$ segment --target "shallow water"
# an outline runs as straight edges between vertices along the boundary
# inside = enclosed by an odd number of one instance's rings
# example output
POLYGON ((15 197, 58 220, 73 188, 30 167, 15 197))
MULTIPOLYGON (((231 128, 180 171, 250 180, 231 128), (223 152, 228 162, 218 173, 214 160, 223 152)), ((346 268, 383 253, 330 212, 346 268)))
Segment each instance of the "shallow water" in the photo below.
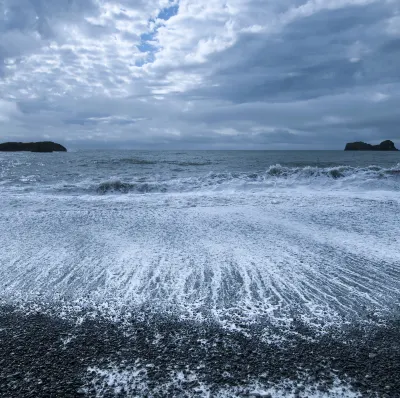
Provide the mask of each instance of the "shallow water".
MULTIPOLYGON (((400 156, 396 153, 366 152, 222 152, 170 152, 101 151, 50 154, 10 153, 0 155, 1 246, 0 263, 0 301, 29 314, 35 311, 70 320, 99 317, 123 327, 136 317, 171 316, 180 321, 194 322, 197 326, 214 324, 226 331, 252 336, 252 327, 257 329, 256 339, 264 344, 283 344, 300 323, 316 338, 329 332, 336 334, 353 325, 381 325, 398 318, 400 306, 400 156)), ((116 386, 128 382, 126 389, 140 395, 140 387, 149 394, 160 394, 162 384, 139 383, 133 361, 126 367, 117 356, 107 369, 93 361, 88 366, 93 377, 111 378, 116 386)), ((244 395, 239 382, 217 387, 222 395, 244 395)), ((262 391, 279 396, 280 380, 274 379, 272 385, 263 384, 262 391)), ((250 390, 260 383, 259 375, 255 374, 244 382, 250 390)), ((203 395, 211 394, 214 381, 205 384, 203 395)), ((190 373, 176 373, 178 386, 190 373)), ((86 374, 82 378, 82 385, 92 385, 86 374)))

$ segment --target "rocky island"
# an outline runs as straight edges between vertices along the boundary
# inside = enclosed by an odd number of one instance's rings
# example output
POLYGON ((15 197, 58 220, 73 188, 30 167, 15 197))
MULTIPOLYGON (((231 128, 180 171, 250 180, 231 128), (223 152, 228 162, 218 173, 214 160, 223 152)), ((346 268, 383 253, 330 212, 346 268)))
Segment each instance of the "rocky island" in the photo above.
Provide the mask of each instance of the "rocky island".
POLYGON ((14 152, 17 151, 40 152, 44 152, 48 153, 53 152, 65 152, 68 150, 63 146, 59 144, 49 141, 43 141, 41 142, 32 142, 28 143, 16 142, 8 142, 0 144, 0 151, 14 152))
POLYGON ((373 145, 363 142, 359 142, 347 143, 345 149, 345 151, 357 150, 362 151, 398 151, 393 142, 394 141, 388 140, 386 140, 377 145, 373 145))

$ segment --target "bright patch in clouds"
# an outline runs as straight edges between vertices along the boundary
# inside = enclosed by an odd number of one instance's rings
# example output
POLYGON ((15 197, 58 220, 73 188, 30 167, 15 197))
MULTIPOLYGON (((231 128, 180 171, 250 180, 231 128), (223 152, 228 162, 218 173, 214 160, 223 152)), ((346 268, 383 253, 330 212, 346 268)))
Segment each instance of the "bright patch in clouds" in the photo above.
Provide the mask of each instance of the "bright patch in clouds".
POLYGON ((374 141, 385 139, 400 140, 398 104, 400 100, 400 11, 398 2, 387 0, 207 0, 69 0, 3 0, 0 4, 0 117, 1 140, 29 140, 50 138, 73 147, 199 148, 300 148, 342 148, 345 141, 363 139, 374 141))

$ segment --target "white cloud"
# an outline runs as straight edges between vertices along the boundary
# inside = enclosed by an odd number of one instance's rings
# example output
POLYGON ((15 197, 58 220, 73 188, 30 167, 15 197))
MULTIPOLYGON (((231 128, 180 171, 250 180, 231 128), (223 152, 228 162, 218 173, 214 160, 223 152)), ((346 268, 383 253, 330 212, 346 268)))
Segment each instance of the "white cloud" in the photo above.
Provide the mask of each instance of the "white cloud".
POLYGON ((17 117, 21 114, 16 103, 14 102, 7 101, 0 99, 0 123, 3 122, 8 122, 17 117))
POLYGON ((372 94, 371 98, 373 102, 380 102, 385 101, 389 98, 390 98, 388 94, 383 93, 379 92, 375 92, 377 93, 372 94))
POLYGON ((391 35, 395 36, 400 37, 400 15, 397 15, 393 17, 388 19, 387 24, 387 32, 391 35))
POLYGON ((297 145, 300 139, 342 146, 341 136, 376 130, 379 123, 385 126, 385 138, 400 138, 396 100, 400 97, 399 78, 400 62, 397 26, 398 10, 396 2, 376 0, 221 0, 72 0, 67 3, 60 0, 4 0, 0 6, 0 35, 0 120, 10 136, 32 138, 46 136, 94 146, 99 142, 134 143, 139 145, 202 146, 212 145, 244 147, 266 145, 297 145))
POLYGON ((365 55, 369 55, 367 54, 370 53, 370 49, 363 43, 359 41, 357 41, 351 45, 348 49, 348 57, 350 62, 358 62, 362 60, 365 55))

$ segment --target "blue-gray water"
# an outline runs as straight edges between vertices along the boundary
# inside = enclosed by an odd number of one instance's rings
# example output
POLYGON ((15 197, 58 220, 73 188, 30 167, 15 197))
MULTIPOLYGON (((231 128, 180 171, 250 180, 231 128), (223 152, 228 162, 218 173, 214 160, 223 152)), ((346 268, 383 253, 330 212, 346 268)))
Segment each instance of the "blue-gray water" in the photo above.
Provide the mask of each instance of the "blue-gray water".
MULTIPOLYGON (((324 396, 313 390, 319 381, 305 377, 312 368, 336 355, 331 344, 322 350, 328 357, 305 363, 300 373, 277 372, 276 366, 285 368, 297 358, 285 358, 286 342, 292 338, 305 342, 334 330, 339 333, 352 327, 379 327, 398 318, 400 305, 400 153, 321 151, 93 151, 48 154, 28 153, 0 153, 0 273, 0 302, 26 314, 50 313, 52 319, 69 319, 78 328, 60 335, 60 352, 76 355, 89 349, 93 332, 77 331, 86 321, 99 318, 126 328, 124 336, 136 336, 96 350, 83 356, 73 375, 77 388, 91 396, 110 396, 110 391, 126 391, 128 396, 245 396, 250 391, 277 396, 292 396, 284 389, 301 383, 307 396, 324 396), (264 369, 266 353, 274 348, 284 350, 270 354, 286 362, 264 369), (226 345, 238 344, 237 370, 230 366, 230 353, 226 345), (250 353, 243 339, 261 343, 250 353), (171 347, 164 353, 167 339, 171 347)), ((345 364, 335 364, 340 371, 326 386, 333 396, 357 396, 363 385, 348 387, 352 382, 345 364)), ((388 370, 371 366, 377 384, 385 383, 380 375, 388 370)), ((357 352, 341 353, 365 363, 359 347, 357 352)), ((118 338, 108 331, 106 342, 118 338)), ((29 325, 17 317, 18 324, 29 325)))
POLYGON ((36 190, 53 194, 60 193, 80 194, 87 193, 108 193, 113 192, 128 193, 200 191, 206 189, 228 189, 230 184, 235 188, 257 187, 261 189, 264 183, 266 189, 273 184, 282 184, 286 186, 299 184, 308 185, 330 184, 332 179, 342 180, 344 185, 353 183, 359 185, 371 183, 371 187, 378 188, 381 182, 382 188, 397 189, 400 165, 400 156, 398 152, 354 152, 332 151, 97 151, 46 154, 18 153, 0 153, 0 183, 3 190, 21 190, 27 192, 36 190))

